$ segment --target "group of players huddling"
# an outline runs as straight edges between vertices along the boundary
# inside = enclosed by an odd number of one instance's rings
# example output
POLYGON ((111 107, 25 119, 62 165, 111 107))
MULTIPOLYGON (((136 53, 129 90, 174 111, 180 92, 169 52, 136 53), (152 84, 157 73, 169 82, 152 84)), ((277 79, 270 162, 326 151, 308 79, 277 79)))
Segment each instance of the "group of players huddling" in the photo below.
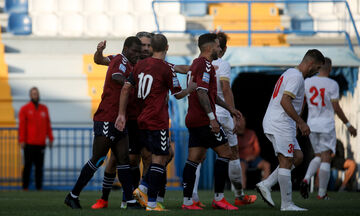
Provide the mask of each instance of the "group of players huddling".
MULTIPOLYGON (((101 102, 94 116, 94 137, 92 157, 83 167, 77 181, 72 190, 65 198, 65 204, 74 209, 81 208, 79 200, 80 193, 104 161, 109 150, 111 149, 111 155, 107 162, 103 179, 102 196, 91 208, 95 209, 106 208, 108 204, 108 198, 117 173, 118 179, 122 186, 123 194, 122 208, 133 209, 144 208, 148 211, 167 211, 163 205, 167 181, 166 166, 172 160, 174 153, 169 143, 169 123, 168 104, 169 90, 177 100, 188 96, 189 104, 185 122, 189 132, 189 150, 183 173, 183 210, 203 210, 204 204, 199 201, 197 191, 201 162, 205 159, 207 149, 212 148, 218 155, 214 167, 214 178, 215 192, 212 207, 216 209, 235 210, 240 206, 254 203, 257 196, 244 194, 241 181, 241 168, 238 154, 236 132, 243 116, 235 107, 230 85, 230 64, 220 58, 226 53, 227 36, 223 33, 207 33, 200 36, 198 40, 200 55, 195 59, 190 67, 185 65, 174 65, 165 61, 166 54, 169 47, 165 35, 140 32, 135 36, 126 38, 121 54, 104 57, 102 52, 106 47, 106 41, 100 42, 94 56, 95 63, 108 66, 101 102), (234 206, 227 201, 224 196, 225 180, 229 178, 234 188, 235 198, 234 206), (176 73, 186 73, 188 82, 186 90, 181 88, 176 73), (139 170, 140 160, 143 164, 142 178, 139 170)), ((298 211, 307 210, 293 205, 291 198, 291 169, 302 162, 302 153, 296 139, 296 126, 300 129, 303 135, 309 135, 310 130, 307 124, 300 118, 304 97, 304 79, 318 71, 325 62, 323 55, 317 50, 309 50, 298 67, 287 70, 280 78, 276 85, 263 122, 265 134, 272 143, 279 160, 279 167, 265 180, 257 184, 257 189, 264 201, 274 207, 270 191, 273 185, 279 181, 282 199, 281 211, 298 211)), ((341 111, 343 121, 348 127, 353 136, 357 132, 350 124, 341 111)), ((306 199, 308 176, 303 181, 301 193, 306 199)), ((325 147, 318 153, 334 149, 325 147)), ((330 100, 335 101, 335 96, 330 100)))

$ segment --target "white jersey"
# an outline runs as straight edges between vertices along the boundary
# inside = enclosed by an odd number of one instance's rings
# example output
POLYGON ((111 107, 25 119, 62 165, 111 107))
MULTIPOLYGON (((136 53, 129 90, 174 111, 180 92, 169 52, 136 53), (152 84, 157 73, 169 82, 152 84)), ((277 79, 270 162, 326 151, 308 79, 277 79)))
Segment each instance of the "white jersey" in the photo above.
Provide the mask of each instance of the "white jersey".
POLYGON ((305 91, 308 108, 308 117, 307 122, 312 132, 327 133, 334 130, 335 126, 334 116, 334 112, 332 102, 339 100, 339 87, 337 82, 327 77, 314 76, 305 80, 305 91))
MULTIPOLYGON (((216 71, 217 87, 217 96, 218 96, 224 101, 225 101, 224 97, 220 83, 220 80, 225 80, 230 82, 230 78, 231 68, 230 64, 226 61, 220 58, 219 58, 216 60, 212 61, 213 66, 214 66, 216 71)), ((216 104, 216 116, 229 116, 230 114, 227 110, 220 106, 216 104)))
POLYGON ((292 104, 296 112, 300 114, 302 107, 304 99, 304 79, 301 72, 297 69, 293 68, 290 68, 281 75, 276 84, 270 101, 265 115, 263 121, 263 125, 264 133, 269 134, 292 136, 296 137, 296 124, 294 120, 288 115, 280 104, 283 94, 286 94, 292 97, 292 104))

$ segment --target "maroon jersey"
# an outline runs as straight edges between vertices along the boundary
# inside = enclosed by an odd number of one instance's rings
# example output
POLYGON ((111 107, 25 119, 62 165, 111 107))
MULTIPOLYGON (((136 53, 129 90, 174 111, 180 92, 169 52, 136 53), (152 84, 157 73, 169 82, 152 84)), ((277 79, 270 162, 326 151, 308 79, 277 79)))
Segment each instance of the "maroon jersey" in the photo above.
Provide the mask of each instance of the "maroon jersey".
POLYGON ((141 111, 141 102, 137 97, 137 92, 134 88, 130 90, 130 91, 127 108, 126 114, 127 120, 137 120, 137 118, 139 115, 141 111))
POLYGON ((121 73, 124 77, 128 77, 131 72, 133 68, 127 58, 121 54, 119 54, 114 57, 112 57, 107 72, 103 89, 103 93, 101 97, 101 101, 97 110, 94 115, 93 121, 115 122, 118 114, 119 106, 119 99, 121 91, 122 85, 121 85, 112 79, 112 74, 117 73, 121 73))
POLYGON ((168 104, 166 100, 169 90, 170 90, 172 94, 176 94, 182 90, 172 65, 162 60, 150 57, 138 62, 135 67, 133 73, 128 80, 131 84, 135 86, 137 97, 141 102, 142 106, 141 112, 137 119, 139 127, 139 129, 152 130, 160 130, 169 128, 169 123, 168 104))
MULTIPOLYGON (((194 81, 197 85, 197 89, 202 89, 206 90, 210 101, 211 109, 216 117, 215 104, 217 93, 217 86, 216 79, 215 70, 213 66, 210 61, 203 57, 199 57, 193 61, 188 73, 188 81, 192 75, 194 81)), ((189 100, 188 112, 186 116, 185 122, 187 127, 189 128, 205 126, 210 124, 209 118, 207 114, 204 110, 199 101, 198 96, 196 91, 194 91, 189 96, 189 100)))

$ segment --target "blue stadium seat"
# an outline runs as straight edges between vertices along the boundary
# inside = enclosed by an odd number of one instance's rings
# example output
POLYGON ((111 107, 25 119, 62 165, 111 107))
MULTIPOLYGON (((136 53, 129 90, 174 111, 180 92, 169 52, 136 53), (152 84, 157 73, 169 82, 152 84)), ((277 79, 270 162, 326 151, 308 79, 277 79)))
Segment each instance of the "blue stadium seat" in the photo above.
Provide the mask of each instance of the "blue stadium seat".
MULTIPOLYGON (((205 16, 207 13, 207 4, 205 3, 182 3, 181 8, 181 13, 186 16, 205 16)), ((187 1, 193 1, 191 0, 184 0, 187 1)))
MULTIPOLYGON (((313 20, 308 11, 308 3, 286 3, 286 14, 291 17, 291 30, 308 31, 313 31, 314 27, 313 20)), ((309 35, 309 33, 298 33, 298 35, 309 35)))
POLYGON ((5 3, 5 12, 10 13, 16 12, 17 13, 27 13, 28 11, 28 0, 6 0, 5 3))
POLYGON ((32 33, 32 21, 30 17, 27 13, 11 13, 8 20, 8 27, 7 31, 12 33, 16 35, 28 35, 32 33))

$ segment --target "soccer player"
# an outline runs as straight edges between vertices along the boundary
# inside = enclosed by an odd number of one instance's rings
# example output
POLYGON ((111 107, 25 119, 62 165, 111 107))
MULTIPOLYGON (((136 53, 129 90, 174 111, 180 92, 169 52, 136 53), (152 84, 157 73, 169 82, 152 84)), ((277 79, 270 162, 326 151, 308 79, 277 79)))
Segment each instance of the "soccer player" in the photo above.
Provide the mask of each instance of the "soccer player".
POLYGON ((262 197, 269 205, 274 206, 274 203, 271 197, 270 188, 278 181, 280 186, 281 196, 281 211, 306 211, 307 209, 301 208, 295 205, 292 201, 291 169, 301 163, 303 158, 303 154, 296 139, 296 130, 297 126, 305 137, 311 133, 309 127, 306 123, 300 116, 304 99, 304 78, 314 75, 324 63, 324 57, 320 51, 313 49, 308 50, 301 62, 296 68, 291 68, 287 70, 281 75, 276 84, 263 121, 263 126, 264 132, 267 137, 272 143, 274 150, 279 162, 279 165, 268 178, 262 181, 256 185, 258 191, 262 197))
POLYGON ((128 151, 128 140, 127 133, 118 131, 114 126, 117 115, 117 111, 119 104, 119 98, 122 86, 122 84, 112 78, 114 74, 120 74, 127 77, 132 70, 132 64, 136 63, 140 55, 141 49, 141 41, 136 37, 127 37, 124 43, 122 54, 116 55, 110 62, 108 70, 106 75, 102 97, 100 104, 94 116, 94 131, 93 154, 91 158, 83 167, 76 183, 72 190, 66 197, 65 204, 74 209, 78 209, 81 208, 79 198, 80 193, 103 162, 110 148, 116 159, 117 165, 118 177, 123 187, 128 206, 136 207, 136 202, 132 196, 132 192, 133 188, 131 178, 128 151))
MULTIPOLYGON (((155 34, 151 41, 151 46, 153 50, 153 56, 145 59, 138 62, 128 80, 124 85, 120 100, 119 114, 115 125, 121 132, 125 126, 126 105, 129 98, 129 91, 134 86, 137 90, 137 96, 141 101, 142 110, 137 120, 141 133, 142 142, 146 144, 151 151, 152 155, 152 163, 144 178, 148 180, 148 201, 146 204, 146 210, 151 211, 165 211, 156 202, 157 196, 160 189, 164 184, 165 166, 168 161, 169 155, 169 123, 168 104, 166 100, 169 89, 176 99, 183 98, 196 88, 195 84, 191 81, 187 89, 182 90, 172 65, 166 62, 165 58, 168 47, 168 43, 166 37, 161 34, 155 34)), ((142 197, 137 197, 140 201, 142 197)))
POLYGON ((326 57, 325 59, 325 63, 321 68, 318 75, 305 80, 305 87, 306 101, 308 105, 308 116, 307 123, 310 127, 311 133, 309 137, 315 156, 310 163, 305 176, 300 185, 300 192, 304 199, 308 198, 308 187, 310 179, 317 171, 320 167, 319 176, 319 182, 318 199, 328 199, 327 192, 328 183, 330 178, 330 171, 331 153, 335 153, 336 143, 336 137, 334 115, 335 112, 338 116, 347 127, 349 132, 352 136, 356 136, 358 131, 350 124, 338 102, 339 98, 339 87, 336 81, 333 80, 328 77, 332 68, 332 63, 330 59, 326 57))
MULTIPOLYGON (((222 107, 216 104, 216 113, 217 119, 223 128, 228 140, 229 145, 231 149, 232 154, 229 163, 229 178, 235 190, 235 205, 240 206, 253 203, 256 199, 256 195, 245 195, 243 190, 242 177, 242 169, 240 163, 238 149, 238 143, 236 134, 234 134, 235 128, 234 120, 228 111, 222 107)), ((221 50, 217 60, 213 60, 212 63, 216 71, 217 91, 217 95, 229 105, 233 108, 235 108, 234 99, 230 84, 231 65, 220 57, 223 57, 227 49, 227 35, 222 32, 218 32, 217 36, 219 40, 221 50)), ((196 175, 196 179, 193 193, 192 197, 195 204, 201 207, 205 206, 200 202, 197 192, 197 190, 200 174, 200 170, 201 164, 199 164, 197 168, 196 175)))
POLYGON ((240 118, 241 113, 225 103, 217 94, 216 76, 214 66, 210 63, 214 60, 218 59, 218 55, 221 50, 217 35, 212 33, 208 33, 200 36, 198 40, 198 45, 200 49, 200 56, 194 60, 188 73, 188 78, 193 77, 197 85, 196 91, 192 92, 189 97, 189 104, 188 111, 185 122, 189 132, 189 151, 188 158, 185 164, 183 175, 183 190, 184 198, 182 208, 190 210, 202 210, 202 208, 194 204, 192 197, 195 179, 195 174, 197 167, 205 157, 207 148, 211 148, 217 153, 218 157, 215 163, 214 171, 215 177, 215 197, 212 203, 213 208, 232 210, 239 209, 226 201, 224 197, 224 193, 225 180, 228 175, 228 164, 231 157, 231 151, 228 145, 227 138, 224 131, 217 121, 215 103, 223 107, 233 115, 240 118))

